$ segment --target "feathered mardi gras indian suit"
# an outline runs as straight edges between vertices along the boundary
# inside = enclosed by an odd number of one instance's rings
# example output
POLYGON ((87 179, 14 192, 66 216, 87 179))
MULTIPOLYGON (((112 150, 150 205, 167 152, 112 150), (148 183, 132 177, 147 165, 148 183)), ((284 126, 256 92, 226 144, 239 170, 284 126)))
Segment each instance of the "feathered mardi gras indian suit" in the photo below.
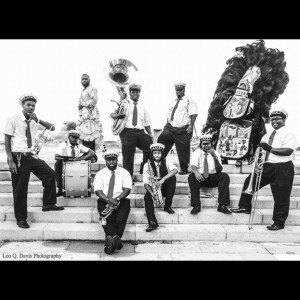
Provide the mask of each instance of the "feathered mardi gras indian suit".
POLYGON ((283 52, 276 49, 266 48, 264 40, 259 40, 251 44, 236 48, 236 55, 229 59, 226 63, 228 66, 223 73, 219 81, 212 101, 209 109, 206 123, 202 131, 203 134, 213 134, 212 144, 220 153, 223 158, 238 159, 247 158, 253 155, 261 138, 266 132, 263 118, 268 119, 271 106, 285 90, 290 78, 285 71, 286 64, 283 52))

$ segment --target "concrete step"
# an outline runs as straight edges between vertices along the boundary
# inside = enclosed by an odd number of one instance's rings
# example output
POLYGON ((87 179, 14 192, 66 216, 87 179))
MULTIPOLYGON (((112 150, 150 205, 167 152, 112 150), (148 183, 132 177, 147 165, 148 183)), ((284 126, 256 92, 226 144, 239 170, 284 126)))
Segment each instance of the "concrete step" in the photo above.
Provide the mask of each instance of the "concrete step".
MULTIPOLYGON (((41 181, 29 181, 28 193, 42 193, 43 189, 41 181)), ((177 195, 189 195, 189 187, 187 183, 177 183, 175 193, 177 195)), ((11 181, 0 181, 0 189, 1 193, 12 193, 12 188, 11 181)), ((136 182, 133 186, 131 192, 134 194, 145 194, 146 191, 144 187, 142 182, 136 182)), ((230 195, 240 195, 242 190, 243 184, 230 184, 230 195)), ((199 192, 204 194, 209 193, 215 196, 219 195, 218 194, 218 189, 216 188, 205 187, 201 187, 199 192)), ((259 195, 264 196, 272 196, 271 190, 269 185, 263 188, 259 191, 259 195)), ((300 197, 300 186, 294 185, 290 196, 296 197, 300 197)), ((92 193, 93 191, 93 185, 92 187, 92 193)))
MULTIPOLYGON (((147 224, 127 224, 122 239, 124 241, 227 241, 250 242, 265 242, 288 243, 300 243, 300 226, 286 226, 283 230, 275 231, 269 231, 265 225, 254 225, 251 231, 247 225, 231 225, 209 224, 162 224, 158 229, 151 232, 145 232, 147 224)), ((93 240, 104 241, 105 235, 101 225, 96 223, 85 223, 81 224, 71 223, 30 223, 30 229, 22 229, 16 226, 16 222, 5 221, 0 223, 0 241, 63 240, 93 240)))
MULTIPOLYGON (((230 183, 235 184, 243 184, 245 180, 249 174, 235 174, 231 173, 229 174, 228 174, 230 178, 230 183)), ((11 179, 11 173, 8 171, 0 171, 0 181, 10 181, 11 179)), ((188 183, 188 175, 181 175, 177 174, 176 177, 177 183, 188 183)), ((142 182, 143 180, 143 176, 142 174, 134 173, 133 176, 133 181, 136 182, 142 182)), ((296 185, 300 185, 300 175, 295 175, 293 184, 296 185)), ((34 174, 30 174, 30 181, 39 181, 39 180, 34 174)), ((92 182, 97 172, 96 171, 92 171, 92 182)))
MULTIPOLYGON (((71 198, 57 197, 57 205, 68 207, 97 207, 97 196, 93 193, 91 198, 71 198)), ((175 195, 173 198, 173 202, 172 207, 177 208, 189 208, 191 207, 189 195, 175 195)), ((273 196, 264 196, 258 195, 257 201, 256 208, 273 208, 274 204, 273 196)), ((29 207, 42 207, 42 193, 29 193, 27 202, 29 207)), ((131 200, 131 207, 137 207, 141 208, 144 207, 144 194, 130 194, 128 198, 131 200)), ((209 198, 205 198, 200 196, 202 208, 216 208, 218 204, 217 200, 217 196, 213 196, 209 198)), ((13 203, 13 197, 12 193, 0 193, 0 206, 11 206, 13 203)), ((295 209, 300 208, 300 197, 291 197, 290 209, 295 209)), ((231 207, 237 207, 239 201, 240 195, 231 195, 231 207)))
MULTIPOLYGON (((254 165, 243 165, 241 170, 241 167, 237 167, 233 164, 229 164, 227 165, 223 165, 223 172, 225 172, 229 174, 233 173, 237 174, 243 173, 248 174, 252 172, 253 166, 254 165)), ((105 163, 100 161, 101 162, 93 163, 91 165, 91 171, 98 171, 106 166, 105 163)), ((3 171, 8 171, 9 169, 6 160, 2 160, 1 162, 0 160, 0 170, 3 171)), ((300 165, 297 161, 297 164, 295 164, 295 173, 296 175, 300 175, 300 165)), ((140 163, 135 163, 134 166, 134 172, 139 172, 140 168, 140 163)), ((54 160, 49 160, 51 161, 46 161, 49 166, 54 169, 54 160)), ((174 161, 174 163, 178 168, 179 166, 178 161, 174 161)), ((122 167, 122 162, 119 161, 118 165, 122 167)))
MULTIPOLYGON (((235 225, 242 224, 247 225, 249 220, 249 215, 243 214, 237 214, 233 213, 229 215, 223 214, 212 208, 202 209, 200 213, 196 215, 190 215, 191 208, 174 208, 175 214, 169 214, 162 209, 164 208, 155 208, 155 214, 159 224, 230 224, 235 225)), ((57 212, 58 211, 43 212, 40 207, 29 207, 27 220, 31 222, 54 223, 99 223, 99 214, 96 207, 66 207, 65 210, 57 212)), ((273 209, 256 209, 253 221, 253 224, 260 225, 267 225, 272 223, 272 219, 273 209)), ((144 208, 131 208, 131 210, 127 222, 129 224, 147 224, 147 220, 145 210, 144 208)), ((15 221, 13 206, 4 206, 0 208, 0 221, 15 221)), ((300 210, 291 210, 286 221, 286 225, 300 226, 300 210)))

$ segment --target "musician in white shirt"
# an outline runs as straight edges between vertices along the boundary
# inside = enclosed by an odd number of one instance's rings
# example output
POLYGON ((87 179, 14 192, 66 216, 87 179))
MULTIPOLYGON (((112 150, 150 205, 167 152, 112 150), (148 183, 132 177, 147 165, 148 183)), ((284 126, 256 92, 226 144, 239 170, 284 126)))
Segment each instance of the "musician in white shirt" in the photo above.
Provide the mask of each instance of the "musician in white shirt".
POLYGON ((68 141, 62 142, 57 149, 55 154, 55 158, 56 162, 55 163, 54 168, 56 175, 56 183, 58 190, 56 194, 56 198, 63 195, 62 188, 63 186, 62 181, 62 177, 63 161, 71 161, 90 160, 93 162, 97 161, 97 156, 95 152, 91 149, 78 142, 80 137, 80 132, 77 130, 70 130, 68 133, 68 141))
POLYGON ((211 187, 218 187, 218 206, 217 211, 221 212, 225 214, 231 214, 231 211, 226 207, 230 205, 230 194, 229 187, 230 179, 227 173, 222 172, 223 167, 222 167, 220 154, 213 149, 212 149, 211 145, 212 135, 205 135, 200 137, 199 148, 192 153, 191 162, 190 162, 192 173, 188 176, 188 181, 191 192, 191 204, 193 207, 191 214, 197 214, 201 211, 200 190, 200 186, 211 187), (205 155, 207 159, 207 167, 206 169, 205 155))
POLYGON ((169 109, 167 117, 167 123, 164 128, 162 132, 158 138, 157 142, 164 144, 165 148, 165 156, 167 156, 175 142, 175 144, 178 156, 181 172, 180 170, 179 174, 188 174, 188 166, 190 162, 190 141, 192 137, 194 124, 198 115, 196 102, 190 99, 185 96, 185 91, 186 83, 176 83, 175 87, 177 98, 170 103, 169 109))
MULTIPOLYGON (((130 95, 128 113, 128 118, 125 127, 119 135, 121 140, 122 145, 123 167, 128 170, 131 176, 133 176, 134 159, 134 155, 137 147, 143 151, 143 160, 140 167, 140 173, 142 173, 143 167, 147 159, 150 152, 150 146, 153 142, 153 136, 151 130, 151 120, 148 112, 145 106, 139 101, 141 90, 141 85, 134 83, 129 86, 129 93, 130 95)), ((109 115, 114 119, 120 118, 120 115, 116 114, 109 115)))
MULTIPOLYGON (((146 192, 144 197, 146 214, 148 221, 149 227, 145 230, 149 232, 155 229, 159 226, 154 212, 154 199, 157 195, 160 188, 161 193, 161 202, 163 202, 162 197, 165 197, 164 211, 165 211, 171 214, 175 213, 173 209, 171 208, 172 204, 173 197, 175 193, 176 183, 176 176, 175 176, 178 172, 177 168, 170 160, 166 160, 164 153, 164 145, 159 143, 155 143, 150 146, 150 156, 148 162, 144 165, 143 174, 143 181, 146 192), (157 177, 157 182, 156 186, 153 181, 157 177)), ((158 204, 160 201, 156 201, 158 204)))
POLYGON ((105 233, 105 253, 109 254, 113 253, 115 249, 120 250, 123 246, 121 240, 123 235, 130 210, 130 200, 126 197, 129 195, 132 188, 132 179, 128 171, 118 165, 118 151, 109 150, 104 152, 103 156, 106 162, 106 167, 98 171, 94 179, 94 191, 98 198, 97 207, 99 214, 106 208, 107 204, 116 208, 106 219, 106 225, 102 225, 105 233))
MULTIPOLYGON (((294 166, 293 162, 294 158, 294 151, 297 146, 297 139, 293 132, 292 132, 285 127, 285 122, 289 114, 284 109, 280 108, 281 109, 273 109, 270 114, 271 124, 275 131, 267 133, 263 136, 259 145, 266 153, 260 184, 258 190, 269 184, 274 198, 273 221, 272 225, 266 226, 270 230, 278 230, 283 229, 289 212, 290 198, 293 185, 294 173, 294 166)), ((252 195, 244 193, 249 185, 251 174, 245 180, 238 207, 231 212, 250 214, 252 207, 252 195)), ((253 179, 255 185, 257 175, 255 172, 253 179)))

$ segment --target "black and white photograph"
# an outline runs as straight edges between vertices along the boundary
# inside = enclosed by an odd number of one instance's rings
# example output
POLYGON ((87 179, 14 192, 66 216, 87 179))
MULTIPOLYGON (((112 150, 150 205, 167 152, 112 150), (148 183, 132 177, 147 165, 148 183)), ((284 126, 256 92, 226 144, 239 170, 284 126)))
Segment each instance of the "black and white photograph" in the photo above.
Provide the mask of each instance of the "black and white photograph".
POLYGON ((300 261, 300 107, 298 98, 300 93, 300 39, 255 39, 0 39, 0 80, 1 84, 0 139, 0 261, 242 261, 300 261))

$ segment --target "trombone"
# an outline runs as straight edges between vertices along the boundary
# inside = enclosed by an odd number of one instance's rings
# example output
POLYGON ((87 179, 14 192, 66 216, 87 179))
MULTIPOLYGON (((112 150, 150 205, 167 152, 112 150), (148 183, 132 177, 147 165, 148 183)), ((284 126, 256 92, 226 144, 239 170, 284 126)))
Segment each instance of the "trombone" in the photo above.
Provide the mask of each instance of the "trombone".
POLYGON ((249 184, 247 188, 243 193, 247 194, 252 195, 252 207, 249 219, 248 226, 249 230, 253 228, 253 221, 255 210, 261 180, 263 169, 263 165, 265 161, 266 153, 267 152, 260 147, 259 146, 256 150, 254 158, 254 163, 250 179, 249 184), (255 183, 254 181, 254 177, 256 173, 255 183))

